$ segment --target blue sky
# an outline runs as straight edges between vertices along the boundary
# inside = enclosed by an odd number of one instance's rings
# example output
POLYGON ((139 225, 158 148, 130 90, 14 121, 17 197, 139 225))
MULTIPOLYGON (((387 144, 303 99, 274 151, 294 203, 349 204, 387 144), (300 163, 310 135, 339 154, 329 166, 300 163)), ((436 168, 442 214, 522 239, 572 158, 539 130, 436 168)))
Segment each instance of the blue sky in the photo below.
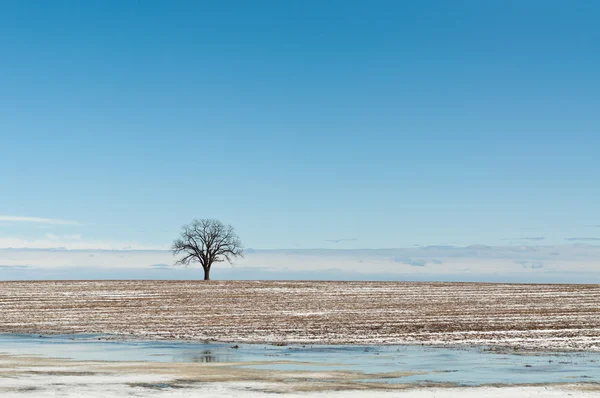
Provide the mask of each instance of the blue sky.
POLYGON ((275 1, 8 1, 0 3, 0 247, 139 248, 167 248, 182 224, 196 217, 213 217, 235 226, 246 246, 259 249, 360 248, 393 248, 434 245, 540 245, 597 244, 600 236, 600 155, 600 78, 600 3, 593 1, 275 1))

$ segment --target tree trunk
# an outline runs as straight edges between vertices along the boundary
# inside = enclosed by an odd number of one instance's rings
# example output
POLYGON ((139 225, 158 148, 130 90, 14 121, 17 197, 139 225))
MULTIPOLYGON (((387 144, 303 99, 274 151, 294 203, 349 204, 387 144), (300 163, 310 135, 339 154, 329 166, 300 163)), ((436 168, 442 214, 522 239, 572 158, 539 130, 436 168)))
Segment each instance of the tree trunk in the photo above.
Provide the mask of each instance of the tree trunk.
POLYGON ((210 268, 206 267, 205 269, 204 267, 204 280, 210 280, 209 273, 210 275, 210 268))

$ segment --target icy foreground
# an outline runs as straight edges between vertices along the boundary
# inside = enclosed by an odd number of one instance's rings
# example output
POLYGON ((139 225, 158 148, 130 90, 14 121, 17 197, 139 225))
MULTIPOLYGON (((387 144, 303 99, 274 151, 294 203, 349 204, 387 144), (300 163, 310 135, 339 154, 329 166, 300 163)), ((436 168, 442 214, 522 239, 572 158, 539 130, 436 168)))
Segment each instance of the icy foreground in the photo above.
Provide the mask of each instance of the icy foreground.
POLYGON ((293 372, 256 370, 231 367, 236 364, 216 364, 129 362, 82 362, 47 358, 0 355, 0 397, 165 397, 244 397, 255 398, 279 395, 292 398, 321 398, 397 397, 401 398, 488 397, 600 397, 600 387, 596 384, 577 384, 522 386, 506 386, 459 388, 450 386, 420 387, 405 385, 396 385, 357 383, 356 375, 344 372, 293 372), (318 382, 324 377, 334 380, 327 383, 318 382))
POLYGON ((39 282, 0 282, 0 332, 23 333, 99 333, 129 336, 139 338, 188 339, 242 343, 353 344, 384 344, 501 345, 515 348, 600 351, 600 285, 536 285, 457 283, 339 282, 255 281, 43 281, 39 282))
MULTIPOLYGON (((300 393, 286 393, 277 395, 289 398, 412 398, 496 398, 573 397, 588 398, 600 396, 599 392, 584 391, 578 390, 576 386, 565 386, 560 388, 536 387, 518 387, 488 388, 426 389, 392 392, 366 391, 343 391, 300 393)), ((202 397, 225 398, 263 398, 272 397, 273 393, 250 391, 246 389, 254 386, 250 383, 239 385, 224 385, 217 387, 212 386, 200 387, 187 390, 151 391, 139 388, 129 388, 122 385, 96 386, 88 385, 70 387, 68 391, 60 390, 60 393, 53 389, 45 391, 17 392, 3 393, 3 397, 9 398, 28 397, 54 397, 58 396, 68 398, 93 397, 150 397, 165 398, 202 397)))

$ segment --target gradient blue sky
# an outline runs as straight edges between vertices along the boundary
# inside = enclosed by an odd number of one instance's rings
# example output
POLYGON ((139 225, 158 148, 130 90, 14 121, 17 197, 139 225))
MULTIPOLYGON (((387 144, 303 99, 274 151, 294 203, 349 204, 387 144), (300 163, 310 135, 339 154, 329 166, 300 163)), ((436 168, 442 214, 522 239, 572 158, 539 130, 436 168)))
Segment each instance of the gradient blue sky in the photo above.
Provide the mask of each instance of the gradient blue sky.
POLYGON ((425 245, 600 244, 600 2, 594 1, 284 1, 15 1, 0 2, 0 247, 167 248, 182 224, 194 218, 213 217, 234 225, 246 246, 265 249, 304 248, 377 248, 425 245))

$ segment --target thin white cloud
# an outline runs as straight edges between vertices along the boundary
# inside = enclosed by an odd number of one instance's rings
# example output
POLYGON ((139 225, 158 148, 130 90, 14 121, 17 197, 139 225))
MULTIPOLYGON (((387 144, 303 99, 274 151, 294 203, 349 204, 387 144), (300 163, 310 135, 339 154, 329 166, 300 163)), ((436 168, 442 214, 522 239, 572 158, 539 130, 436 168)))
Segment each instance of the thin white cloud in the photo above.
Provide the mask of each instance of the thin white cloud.
POLYGON ((55 219, 35 217, 11 216, 4 216, 0 215, 0 222, 8 222, 31 223, 43 224, 60 225, 79 225, 79 223, 74 221, 66 220, 55 219))
POLYGON ((46 234, 45 236, 36 238, 10 237, 4 237, 0 236, 0 249, 52 249, 75 250, 120 250, 124 251, 131 250, 158 250, 167 249, 164 247, 158 247, 137 242, 127 241, 111 241, 86 239, 79 234, 63 235, 46 234))
POLYGON ((81 240, 83 235, 79 234, 61 235, 50 234, 46 234, 45 237, 50 240, 54 241, 61 240, 71 240, 69 241, 76 240, 81 240))

